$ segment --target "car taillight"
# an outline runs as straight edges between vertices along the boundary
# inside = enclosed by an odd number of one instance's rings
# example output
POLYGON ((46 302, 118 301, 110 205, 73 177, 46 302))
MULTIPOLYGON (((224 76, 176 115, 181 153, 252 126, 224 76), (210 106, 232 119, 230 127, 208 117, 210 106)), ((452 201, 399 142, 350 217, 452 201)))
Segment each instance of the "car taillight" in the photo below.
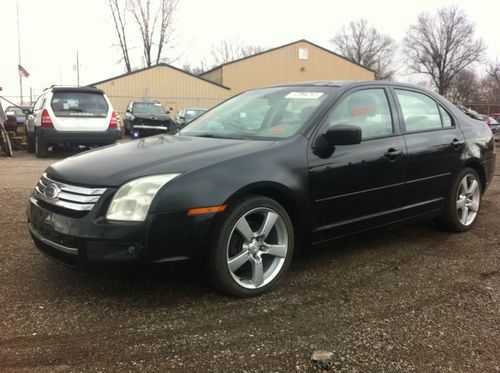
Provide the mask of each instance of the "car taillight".
POLYGON ((110 120, 109 127, 110 128, 117 128, 118 126, 118 116, 116 112, 113 112, 110 120))
POLYGON ((49 128, 53 128, 53 123, 51 118, 47 110, 45 108, 42 113, 41 120, 41 126, 44 127, 49 128))
POLYGON ((492 127, 491 119, 489 116, 487 119, 487 123, 490 128, 492 127))

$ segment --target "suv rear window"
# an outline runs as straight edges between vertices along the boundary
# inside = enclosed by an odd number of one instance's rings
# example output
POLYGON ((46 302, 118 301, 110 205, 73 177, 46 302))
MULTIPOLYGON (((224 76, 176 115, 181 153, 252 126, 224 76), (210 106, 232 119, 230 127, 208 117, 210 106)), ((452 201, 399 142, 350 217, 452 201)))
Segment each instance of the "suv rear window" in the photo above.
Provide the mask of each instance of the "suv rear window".
POLYGON ((78 92, 55 92, 52 98, 51 105, 53 111, 56 116, 65 116, 72 117, 76 116, 89 117, 106 117, 108 112, 108 105, 103 95, 98 93, 78 92))

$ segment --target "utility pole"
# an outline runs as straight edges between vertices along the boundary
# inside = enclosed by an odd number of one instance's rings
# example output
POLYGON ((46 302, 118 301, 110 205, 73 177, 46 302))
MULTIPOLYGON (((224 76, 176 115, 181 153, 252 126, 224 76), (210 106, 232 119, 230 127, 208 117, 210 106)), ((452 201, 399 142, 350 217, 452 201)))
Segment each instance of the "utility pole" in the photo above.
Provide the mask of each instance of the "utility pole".
MULTIPOLYGON (((20 30, 19 11, 19 0, 17 0, 17 21, 18 41, 18 65, 21 66, 21 55, 20 36, 20 30)), ((22 81, 22 77, 20 73, 18 71, 19 76, 20 92, 20 104, 23 105, 23 98, 22 81)))
POLYGON ((77 85, 79 88, 80 84, 80 79, 79 66, 80 68, 79 61, 79 53, 77 49, 76 61, 77 61, 76 65, 77 77, 77 85))
POLYGON ((80 69, 79 58, 79 52, 77 49, 76 56, 76 65, 73 66, 73 70, 76 71, 77 77, 77 86, 80 86, 80 74, 79 67, 80 69))

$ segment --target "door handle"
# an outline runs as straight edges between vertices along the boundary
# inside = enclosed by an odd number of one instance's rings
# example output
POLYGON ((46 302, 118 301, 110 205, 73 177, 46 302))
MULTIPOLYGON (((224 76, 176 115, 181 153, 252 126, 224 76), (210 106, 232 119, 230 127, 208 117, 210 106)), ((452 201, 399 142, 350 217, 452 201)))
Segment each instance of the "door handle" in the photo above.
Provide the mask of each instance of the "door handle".
POLYGON ((386 152, 384 153, 384 157, 385 157, 391 160, 394 160, 399 157, 403 155, 403 151, 392 148, 391 148, 386 152))
POLYGON ((454 139, 451 144, 455 150, 457 150, 461 148, 464 143, 464 141, 462 140, 454 139))

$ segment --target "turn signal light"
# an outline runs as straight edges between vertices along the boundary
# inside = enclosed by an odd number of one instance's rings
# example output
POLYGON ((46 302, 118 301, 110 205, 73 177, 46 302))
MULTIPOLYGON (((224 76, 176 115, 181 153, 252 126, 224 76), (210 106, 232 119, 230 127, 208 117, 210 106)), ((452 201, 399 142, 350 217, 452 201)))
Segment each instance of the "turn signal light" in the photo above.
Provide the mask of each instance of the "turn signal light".
POLYGON ((51 118, 47 110, 48 109, 44 109, 42 113, 41 120, 41 126, 44 127, 49 128, 53 128, 53 123, 51 118))
POLYGON ((191 209, 189 210, 187 215, 189 216, 193 216, 207 214, 212 214, 220 212, 223 212, 227 207, 227 205, 219 205, 221 206, 216 206, 200 208, 191 209))

